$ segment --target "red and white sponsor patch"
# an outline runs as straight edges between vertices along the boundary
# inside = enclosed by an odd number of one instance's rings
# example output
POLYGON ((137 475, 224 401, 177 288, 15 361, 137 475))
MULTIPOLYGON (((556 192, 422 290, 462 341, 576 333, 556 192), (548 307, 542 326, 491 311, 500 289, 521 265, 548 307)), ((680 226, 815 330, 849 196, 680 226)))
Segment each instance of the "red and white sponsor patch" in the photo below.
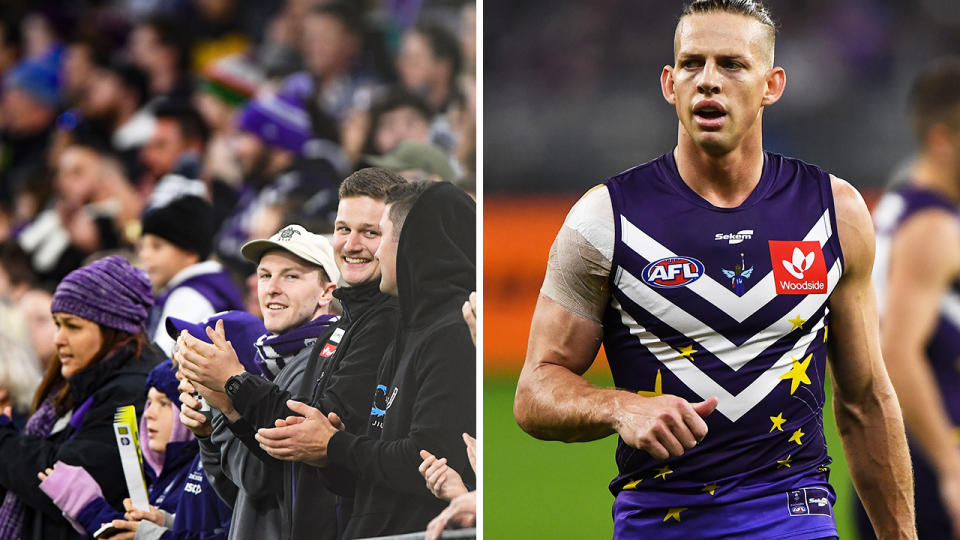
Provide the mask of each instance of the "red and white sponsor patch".
POLYGON ((819 242, 815 241, 771 241, 769 243, 771 259, 777 294, 827 294, 827 271, 823 254, 819 242))
POLYGON ((337 348, 337 346, 331 343, 326 343, 320 354, 321 357, 329 357, 333 355, 337 348))

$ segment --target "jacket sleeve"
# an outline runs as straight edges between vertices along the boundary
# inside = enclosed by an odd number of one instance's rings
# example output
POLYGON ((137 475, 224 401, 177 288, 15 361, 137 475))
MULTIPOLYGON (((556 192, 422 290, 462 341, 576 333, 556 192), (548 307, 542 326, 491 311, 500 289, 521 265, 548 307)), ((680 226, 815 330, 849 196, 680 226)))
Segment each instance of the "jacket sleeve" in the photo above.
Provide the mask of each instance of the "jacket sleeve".
POLYGON ((316 407, 325 413, 333 412, 338 414, 350 433, 358 434, 365 432, 373 400, 377 373, 386 349, 395 336, 398 319, 394 310, 383 310, 378 317, 372 318, 356 330, 350 338, 349 344, 321 395, 317 396, 316 407))
POLYGON ((221 414, 216 414, 214 418, 214 434, 207 443, 217 443, 219 458, 215 466, 207 471, 208 457, 205 443, 201 446, 203 454, 202 460, 210 482, 218 492, 222 495, 220 486, 225 479, 252 495, 282 495, 282 463, 272 458, 268 461, 262 460, 249 449, 239 437, 252 438, 253 430, 243 422, 232 424, 221 414))
POLYGON ((254 429, 274 427, 274 420, 297 414, 290 410, 286 405, 286 401, 294 398, 289 391, 279 388, 276 384, 261 377, 247 374, 237 392, 230 398, 235 408, 254 429))
MULTIPOLYGON (((275 419, 284 418, 297 414, 287 408, 286 403, 289 399, 296 399, 289 389, 301 388, 305 378, 309 377, 316 359, 315 347, 310 347, 300 352, 292 362, 286 366, 274 382, 259 376, 248 374, 244 377, 238 390, 230 396, 233 405, 243 418, 253 429, 275 427, 275 419)), ((317 340, 318 344, 325 343, 336 327, 328 327, 317 340)), ((254 441, 254 446, 260 451, 259 445, 254 441)), ((265 452, 262 456, 269 456, 265 452)))
MULTIPOLYGON (((465 324, 447 326, 425 339, 422 346, 413 352, 416 372, 416 395, 412 407, 409 431, 405 437, 393 440, 377 440, 340 431, 330 439, 328 453, 331 463, 344 465, 350 470, 365 477, 371 476, 378 482, 398 492, 422 496, 429 494, 417 469, 421 461, 418 450, 425 449, 437 456, 448 458, 448 464, 461 475, 466 484, 474 486, 475 480, 460 433, 476 433, 475 404, 476 383, 475 349, 465 324)), ((388 411, 385 423, 391 421, 388 411)))
POLYGON ((217 442, 214 438, 217 434, 216 430, 210 437, 198 438, 204 475, 219 498, 232 508, 235 503, 238 489, 231 479, 227 477, 221 466, 221 453, 220 445, 222 441, 217 442))
POLYGON ((50 517, 62 519, 61 511, 40 488, 37 473, 53 466, 56 461, 83 467, 99 484, 108 503, 118 507, 127 493, 126 486, 112 425, 117 407, 134 404, 139 418, 143 409, 145 376, 126 376, 112 381, 95 395, 93 404, 84 417, 80 427, 74 431, 70 426, 46 439, 17 434, 11 427, 0 427, 0 484, 16 494, 26 504, 50 517))
POLYGON ((83 508, 77 516, 77 521, 83 526, 87 533, 91 535, 99 529, 103 523, 107 523, 117 519, 124 519, 124 515, 111 507, 103 498, 99 498, 92 501, 83 508))

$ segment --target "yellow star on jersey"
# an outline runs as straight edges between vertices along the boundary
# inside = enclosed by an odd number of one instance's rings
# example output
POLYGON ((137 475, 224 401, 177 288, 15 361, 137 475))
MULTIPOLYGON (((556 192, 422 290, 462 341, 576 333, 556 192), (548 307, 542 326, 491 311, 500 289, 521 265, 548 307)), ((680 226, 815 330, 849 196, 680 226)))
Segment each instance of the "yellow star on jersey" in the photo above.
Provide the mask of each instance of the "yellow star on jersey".
POLYGON ((783 430, 781 426, 785 423, 786 419, 782 418, 782 411, 775 417, 769 417, 773 424, 769 432, 771 432, 776 429, 782 432, 783 430))
POLYGON ((777 461, 778 465, 778 469, 784 467, 788 468, 791 467, 791 455, 788 455, 785 459, 777 461))
POLYGON ((632 489, 636 488, 637 485, 642 482, 642 479, 637 479, 630 482, 629 482, 623 486, 623 489, 627 490, 628 489, 632 489))
POLYGON ((788 319, 788 323, 789 322, 793 325, 793 329, 802 329, 803 325, 806 321, 807 320, 802 318, 798 315, 793 319, 788 319))
POLYGON ((665 466, 657 469, 658 473, 653 477, 656 478, 661 478, 665 480, 667 475, 672 473, 675 471, 673 471, 668 467, 670 466, 665 466))
POLYGON ((788 441, 796 442, 799 446, 800 445, 802 444, 801 439, 801 437, 805 435, 802 431, 802 430, 798 428, 792 435, 788 441))
POLYGON ((693 359, 693 353, 698 351, 693 345, 689 345, 678 349, 679 355, 677 358, 687 358, 692 361, 693 359))
POLYGON ((800 384, 800 383, 811 384, 811 382, 806 373, 808 367, 812 358, 812 352, 802 362, 798 362, 795 358, 791 357, 792 361, 792 366, 790 370, 778 378, 782 380, 789 379, 791 380, 791 386, 790 393, 792 396, 800 384))
POLYGON ((710 495, 714 495, 716 488, 717 490, 720 486, 717 484, 711 484, 703 487, 701 491, 709 493, 710 495))
POLYGON ((828 332, 829 328, 828 325, 824 325, 823 342, 825 343, 827 342, 828 332))
POLYGON ((654 391, 638 391, 637 394, 646 397, 654 397, 658 396, 663 395, 662 388, 662 381, 661 372, 658 368, 657 374, 655 380, 654 391))
POLYGON ((671 518, 675 519, 678 523, 681 521, 680 517, 680 513, 688 509, 687 507, 682 507, 678 508, 669 508, 667 513, 663 521, 664 522, 668 521, 671 518))

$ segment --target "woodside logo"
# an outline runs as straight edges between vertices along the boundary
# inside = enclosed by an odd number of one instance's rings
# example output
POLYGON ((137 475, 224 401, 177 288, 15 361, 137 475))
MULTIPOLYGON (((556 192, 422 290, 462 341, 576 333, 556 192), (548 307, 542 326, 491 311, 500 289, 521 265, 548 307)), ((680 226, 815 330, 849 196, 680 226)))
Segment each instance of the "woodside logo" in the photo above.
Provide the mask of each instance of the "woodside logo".
POLYGON ((819 241, 778 241, 770 240, 769 244, 771 259, 777 294, 825 294, 827 290, 827 271, 819 241))

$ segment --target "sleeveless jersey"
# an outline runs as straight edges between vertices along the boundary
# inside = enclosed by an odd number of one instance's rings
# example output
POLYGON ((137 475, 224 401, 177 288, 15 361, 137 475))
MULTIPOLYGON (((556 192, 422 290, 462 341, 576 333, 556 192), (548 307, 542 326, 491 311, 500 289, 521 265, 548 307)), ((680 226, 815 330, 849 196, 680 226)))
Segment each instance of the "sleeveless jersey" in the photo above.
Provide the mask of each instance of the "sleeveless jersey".
MULTIPOLYGON (((926 357, 930 363, 947 412, 954 426, 960 425, 960 278, 954 281, 941 301, 939 313, 934 331, 926 346, 926 357)), ((877 252, 875 268, 873 276, 881 313, 884 313, 889 263, 892 238, 902 225, 917 212, 932 209, 941 209, 957 214, 960 209, 953 203, 936 193, 910 185, 903 185, 882 196, 874 212, 874 221, 877 233, 877 252)))
POLYGON ((761 179, 749 197, 738 208, 717 208, 692 191, 681 179, 671 152, 607 180, 616 227, 610 278, 611 298, 603 319, 605 349, 616 386, 647 396, 674 394, 694 403, 717 395, 720 404, 705 420, 710 430, 703 440, 682 456, 659 461, 619 440, 616 455, 619 473, 609 486, 614 495, 627 489, 656 507, 725 504, 791 490, 814 477, 824 480, 829 462, 822 426, 826 345, 829 334, 828 297, 844 272, 829 175, 821 169, 792 158, 766 152, 761 179))

